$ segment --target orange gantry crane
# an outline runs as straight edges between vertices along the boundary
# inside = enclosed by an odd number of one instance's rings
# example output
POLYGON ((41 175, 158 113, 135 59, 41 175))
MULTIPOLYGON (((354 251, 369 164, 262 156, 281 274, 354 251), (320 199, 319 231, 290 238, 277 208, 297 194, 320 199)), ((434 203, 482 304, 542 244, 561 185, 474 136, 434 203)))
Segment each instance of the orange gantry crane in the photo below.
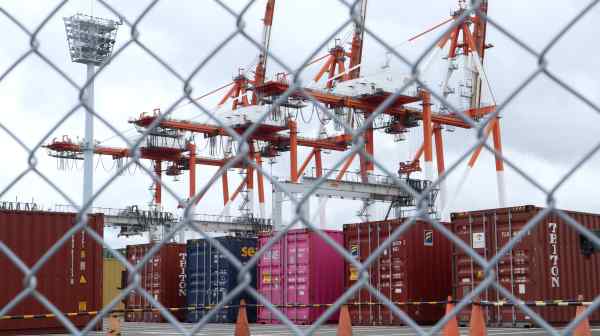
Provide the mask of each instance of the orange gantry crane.
MULTIPOLYGON (((254 79, 249 79, 242 71, 234 78, 233 85, 219 102, 219 106, 223 106, 232 98, 230 114, 234 116, 244 115, 229 124, 239 135, 254 125, 254 131, 247 139, 250 150, 248 159, 260 166, 264 158, 274 157, 285 151, 290 151, 289 175, 291 183, 298 183, 301 176, 314 159, 317 177, 322 176, 324 169, 322 150, 347 151, 352 141, 350 133, 320 138, 298 137, 298 122, 289 115, 278 123, 266 122, 256 125, 254 119, 245 117, 252 113, 268 110, 273 111, 279 107, 272 104, 286 92, 289 100, 277 105, 303 108, 302 102, 316 101, 329 109, 344 109, 352 113, 362 113, 366 119, 384 103, 389 103, 382 113, 389 121, 385 128, 386 133, 397 134, 418 126, 417 121, 421 121, 423 132, 423 144, 411 162, 401 163, 399 173, 406 174, 420 170, 419 160, 424 156, 425 179, 433 181, 433 155, 435 146, 437 172, 440 177, 445 172, 443 135, 441 131, 444 127, 469 129, 472 125, 442 106, 438 111, 434 111, 431 93, 421 87, 415 94, 397 94, 392 102, 387 102, 395 92, 378 89, 368 93, 352 94, 336 92, 336 86, 362 80, 361 72, 367 0, 362 0, 358 6, 360 19, 356 22, 350 52, 338 44, 332 48, 314 79, 315 84, 328 72, 327 80, 323 89, 307 88, 288 93, 290 86, 285 76, 272 80, 267 80, 266 72, 271 30, 274 14, 275 0, 268 0, 265 10, 262 45, 256 66, 254 79), (307 157, 299 164, 298 147, 307 147, 311 149, 307 157)), ((453 59, 460 55, 471 57, 477 69, 473 76, 473 92, 469 106, 463 112, 477 121, 495 112, 495 105, 482 106, 481 98, 484 85, 490 86, 483 70, 483 56, 487 46, 485 42, 486 26, 485 15, 472 15, 464 17, 465 7, 462 3, 452 18, 426 32, 432 31, 449 22, 455 23, 451 31, 440 38, 437 45, 440 50, 449 44, 448 59, 453 59)), ((141 157, 155 162, 157 177, 162 175, 161 162, 166 161, 171 163, 166 172, 171 175, 186 169, 190 171, 190 199, 195 195, 196 178, 195 163, 223 167, 231 158, 205 158, 198 156, 193 142, 188 142, 184 148, 140 148, 141 157)), ((139 127, 147 128, 160 118, 154 131, 159 132, 173 130, 202 134, 205 138, 230 137, 224 128, 211 124, 162 117, 158 109, 152 114, 143 114, 129 122, 139 127)), ((245 170, 245 177, 230 196, 227 171, 222 172, 224 210, 228 208, 232 201, 243 191, 251 195, 254 189, 254 168, 240 161, 235 167, 245 170)), ((54 142, 45 147, 59 153, 81 153, 78 145, 63 139, 54 142)), ((360 154, 360 175, 363 183, 369 183, 369 176, 374 175, 374 163, 360 154)), ((126 148, 96 147, 96 153, 116 158, 132 156, 126 148)), ((500 126, 497 116, 487 127, 486 134, 493 134, 495 149, 501 153, 500 126)), ((365 150, 371 157, 375 157, 374 128, 371 123, 364 132, 365 150)), ((264 209, 265 198, 263 177, 256 171, 260 217, 266 217, 264 209)), ((496 158, 496 167, 498 171, 499 199, 504 202, 504 192, 501 186, 502 159, 496 158)), ((349 157, 336 176, 337 181, 342 180, 357 154, 349 157)), ((160 204, 160 183, 155 189, 155 202, 160 204)), ((480 152, 481 146, 472 156, 469 167, 473 166, 480 152)), ((487 1, 482 1, 480 11, 487 13, 487 1)), ((253 215, 253 200, 250 199, 249 215, 253 215)))
MULTIPOLYGON (((421 120, 423 127, 423 144, 412 162, 403 164, 400 173, 420 170, 418 162, 424 155, 426 180, 433 180, 433 153, 434 139, 438 174, 443 175, 445 170, 442 128, 448 126, 468 129, 472 126, 456 114, 445 111, 433 112, 431 93, 421 89, 417 95, 401 94, 382 112, 392 118, 386 129, 389 133, 402 132, 411 127, 416 127, 415 120, 421 120), (414 103, 421 103, 421 108, 414 107, 414 103)), ((314 99, 330 109, 343 108, 362 113, 367 117, 394 93, 382 91, 354 96, 336 94, 332 89, 339 83, 360 78, 366 0, 360 3, 361 20, 356 24, 350 52, 346 52, 340 44, 331 49, 323 65, 313 80, 317 83, 327 71, 328 77, 324 90, 306 88, 290 93, 289 99, 304 101, 314 99), (344 65, 348 58, 350 64, 344 65)), ((350 136, 346 134, 327 139, 304 139, 296 136, 297 126, 296 121, 288 119, 287 126, 275 129, 265 124, 259 125, 248 140, 265 141, 269 143, 268 150, 263 154, 274 155, 281 151, 290 150, 290 181, 295 182, 314 157, 318 176, 322 174, 323 165, 321 155, 321 149, 346 150, 351 140, 350 136), (312 150, 298 170, 298 146, 312 146, 312 150), (289 137, 276 133, 287 128, 290 132, 289 137)), ((482 56, 485 48, 485 19, 477 15, 460 18, 465 8, 461 6, 451 19, 443 23, 462 20, 450 33, 443 36, 438 45, 441 49, 451 40, 451 45, 448 57, 455 58, 459 48, 464 55, 474 54, 482 56), (463 42, 458 41, 462 33, 463 42)), ((247 90, 253 91, 252 103, 241 99, 243 107, 255 104, 272 103, 290 89, 285 77, 278 80, 265 81, 265 63, 269 43, 265 41, 257 67, 257 80, 241 89, 234 87, 221 102, 222 105, 230 96, 234 98, 234 110, 238 108, 237 98, 247 90)), ((224 130, 214 126, 180 120, 163 120, 158 125, 163 128, 202 133, 207 136, 226 135, 224 130)), ((481 106, 481 83, 473 94, 472 104, 464 113, 472 118, 477 120, 495 111, 495 105, 481 106)), ((374 172, 374 164, 361 155, 360 171, 363 182, 368 182, 368 176, 374 172)), ((374 158, 373 128, 370 124, 364 134, 366 152, 374 158)), ((270 32, 274 1, 268 1, 265 19, 265 31, 270 32)), ((132 122, 139 126, 149 126, 157 116, 144 116, 132 122)), ((356 155, 352 155, 344 164, 336 179, 341 179, 352 163, 356 155)), ((499 124, 496 119, 494 126, 489 128, 499 135, 499 124)), ((253 123, 247 123, 243 129, 239 124, 234 129, 240 133, 253 123)), ((259 190, 260 203, 265 198, 259 190)), ((476 159, 479 149, 474 155, 472 162, 476 159)), ((483 73, 481 66, 477 74, 483 73)))

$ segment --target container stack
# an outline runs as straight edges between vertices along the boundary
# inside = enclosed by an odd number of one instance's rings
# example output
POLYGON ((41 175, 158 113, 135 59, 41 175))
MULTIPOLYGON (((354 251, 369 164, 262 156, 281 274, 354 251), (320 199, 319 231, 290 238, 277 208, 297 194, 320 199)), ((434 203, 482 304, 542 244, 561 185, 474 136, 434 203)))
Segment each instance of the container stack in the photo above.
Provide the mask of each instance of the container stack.
MULTIPOLYGON (((495 268, 499 283, 515 296, 523 301, 576 300, 581 293, 586 301, 592 301, 600 292, 600 252, 572 227, 556 215, 553 214, 544 218, 533 228, 509 251, 500 259, 495 268)), ((453 232, 488 261, 495 255, 514 237, 522 231, 525 225, 544 209, 528 205, 524 206, 457 213, 451 215, 453 232)), ((482 269, 463 251, 455 246, 453 253, 455 269, 453 279, 453 285, 457 298, 462 298, 481 282, 485 276, 482 269)), ((523 326, 532 325, 531 318, 515 307, 506 305, 501 307, 489 307, 485 309, 488 324, 493 325, 523 326)), ((551 324, 560 325, 572 321, 575 315, 575 307, 546 307, 533 308, 539 315, 551 324)), ((600 236, 600 215, 568 211, 564 211, 572 218, 600 236)), ((486 289, 481 296, 482 300, 498 301, 506 299, 494 289, 486 289)), ((600 322, 600 310, 590 316, 590 322, 600 322)), ((459 318, 465 322, 470 318, 466 310, 459 318)))
MULTIPOLYGON (((259 258, 258 271, 258 287, 260 294, 264 296, 292 321, 297 324, 311 324, 326 311, 326 306, 309 306, 331 304, 343 294, 343 271, 344 265, 343 258, 328 244, 314 232, 308 229, 297 229, 289 231, 265 253, 259 258), (292 307, 282 307, 287 305, 292 307), (305 305, 301 307, 296 305, 305 305)), ((272 324, 282 323, 268 308, 258 307, 258 322, 272 324)), ((330 237, 339 244, 343 245, 343 233, 339 231, 323 231, 330 237)), ((271 239, 273 235, 261 235, 258 242, 261 249, 271 239)), ((335 312, 329 321, 336 322, 339 314, 335 312)))
MULTIPOLYGON (((444 306, 423 304, 407 305, 402 303, 432 301, 444 301, 451 292, 451 243, 429 223, 417 221, 391 243, 369 267, 370 284, 377 289, 419 324, 435 324, 444 314, 444 306)), ((358 261, 363 262, 398 229, 405 223, 402 219, 372 222, 344 225, 344 246, 358 261)), ((353 325, 401 325, 405 323, 394 315, 391 310, 366 289, 362 287, 349 302, 349 311, 353 325)), ((352 286, 359 278, 359 271, 347 262, 344 276, 346 288, 352 286)))
MULTIPOLYGON (((186 248, 185 244, 168 243, 163 245, 157 253, 152 256, 139 272, 141 279, 140 287, 166 308, 180 308, 185 305, 186 295, 186 282, 185 278, 186 262, 186 248)), ((125 315, 125 320, 129 322, 167 322, 159 311, 150 311, 155 307, 140 293, 135 290, 128 294, 126 302, 126 310, 144 309, 140 312, 128 311, 125 315)), ((153 246, 153 244, 127 245, 126 253, 128 261, 134 265, 141 261, 153 246)), ((172 314, 182 322, 186 315, 181 310, 172 314)))
MULTIPOLYGON (((44 296, 63 313, 80 313, 100 310, 102 302, 102 246, 97 243, 84 231, 79 231, 71 236, 43 265, 36 274, 37 283, 36 290, 44 296)), ((10 249, 29 267, 34 265, 76 224, 77 214, 69 213, 26 211, 4 211, 0 212, 0 241, 10 249)), ((38 334, 66 332, 64 326, 55 318, 46 318, 42 319, 17 319, 0 321, 0 334, 38 334)), ((0 306, 4 306, 24 290, 24 274, 7 255, 0 253, 0 269, 2 273, 0 284, 0 306)), ((50 314, 49 310, 30 295, 9 311, 7 315, 27 315, 50 314)), ((100 214, 89 215, 88 226, 101 236, 103 232, 104 217, 100 214)), ((84 328, 93 317, 83 315, 67 317, 78 328, 84 328)), ((101 325, 96 325, 93 330, 101 330, 101 325)))
MULTIPOLYGON (((194 310, 187 312, 186 321, 194 323, 198 321, 209 312, 209 308, 222 302, 224 297, 238 286, 238 270, 223 253, 204 239, 187 241, 187 261, 186 265, 187 297, 187 307, 194 310)), ((256 303, 255 299, 246 292, 243 292, 225 304, 232 307, 219 310, 210 321, 214 323, 235 323, 240 300, 244 299, 249 306, 246 310, 249 323, 256 322, 256 306, 252 305, 256 303)), ((257 238, 225 237, 217 237, 216 240, 242 263, 247 262, 256 252, 257 238)), ((256 268, 253 267, 250 274, 252 281, 251 286, 256 289, 256 268)))

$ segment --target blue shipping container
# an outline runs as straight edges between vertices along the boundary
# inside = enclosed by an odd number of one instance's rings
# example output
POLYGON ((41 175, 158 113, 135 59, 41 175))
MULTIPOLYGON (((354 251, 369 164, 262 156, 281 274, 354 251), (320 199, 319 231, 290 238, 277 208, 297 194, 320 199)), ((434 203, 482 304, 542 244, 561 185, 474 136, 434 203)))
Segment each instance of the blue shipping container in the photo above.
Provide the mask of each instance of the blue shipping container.
MULTIPOLYGON (((199 321, 208 311, 205 307, 219 304, 225 295, 234 289, 238 284, 238 271, 221 252, 204 239, 188 240, 187 245, 186 279, 187 283, 187 304, 189 308, 195 307, 196 309, 187 313, 186 321, 193 323, 199 321)), ((214 238, 243 263, 247 262, 256 253, 257 243, 257 238, 225 237, 214 238)), ((235 323, 237 316, 238 308, 226 308, 221 310, 209 321, 215 323, 235 323)), ((243 292, 225 305, 238 306, 242 297, 248 305, 257 303, 248 293, 243 292)), ((256 322, 256 307, 250 305, 247 309, 248 321, 256 322)), ((256 269, 252 267, 251 274, 252 281, 251 286, 256 289, 256 269)))

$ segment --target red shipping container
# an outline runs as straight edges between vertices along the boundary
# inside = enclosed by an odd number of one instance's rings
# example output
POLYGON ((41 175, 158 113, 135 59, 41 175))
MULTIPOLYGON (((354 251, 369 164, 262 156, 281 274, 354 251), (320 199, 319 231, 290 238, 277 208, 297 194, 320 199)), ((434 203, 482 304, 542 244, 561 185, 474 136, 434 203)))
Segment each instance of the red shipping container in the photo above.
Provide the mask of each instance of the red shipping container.
MULTIPOLYGON (((266 252, 260 258, 258 264, 258 291, 275 305, 326 304, 335 302, 343 293, 343 270, 344 264, 342 256, 338 253, 315 233, 307 229, 291 230, 266 252)), ((325 307, 293 307, 291 308, 279 308, 290 320, 297 324, 311 324, 323 314, 325 307)), ((280 323, 276 316, 269 310, 263 307, 258 308, 258 323, 280 323)), ((323 231, 339 244, 343 245, 343 233, 339 231, 325 231, 323 231)), ((273 235, 261 235, 258 240, 261 249, 273 235)), ((335 312, 329 322, 337 322, 339 313, 335 312)))
MULTIPOLYGON (((186 257, 186 244, 167 243, 163 245, 160 249, 144 266, 139 273, 141 277, 140 287, 146 291, 151 295, 166 308, 180 308, 185 307, 186 297, 185 279, 186 257)), ((129 322, 168 322, 159 311, 145 311, 143 312, 127 312, 124 319, 129 322)), ((141 309, 150 310, 154 308, 148 300, 134 289, 128 296, 126 300, 126 310, 135 309, 141 309)), ((127 246, 126 251, 127 259, 134 265, 138 263, 148 252, 152 248, 153 244, 143 244, 139 245, 131 245, 127 246)), ((178 320, 183 321, 185 317, 185 311, 181 311, 172 313, 178 320)))
MULTIPOLYGON (((525 301, 562 300, 576 300, 579 294, 583 295, 585 300, 593 301, 600 293, 600 252, 584 253, 583 248, 586 241, 578 232, 554 213, 545 218, 505 255, 497 264, 495 268, 499 283, 518 298, 525 301)), ((485 210, 451 214, 453 232, 487 260, 491 259, 513 237, 543 208, 528 205, 517 207, 485 210)), ((485 276, 481 268, 461 249, 454 245, 453 250, 454 265, 453 278, 453 289, 457 298, 462 298, 474 288, 485 276)), ((522 326, 533 325, 531 318, 514 306, 486 307, 486 317, 489 324, 522 326)), ((575 307, 536 307, 532 309, 550 323, 557 325, 566 324, 575 317, 575 307)), ((571 217, 600 236, 600 215, 568 211, 564 211, 571 217)), ((506 299, 493 289, 486 289, 481 296, 482 300, 498 301, 506 299)), ((589 319, 593 322, 600 322, 600 311, 596 311, 589 319)), ((466 321, 470 318, 467 310, 460 315, 460 321, 466 321)))
MULTIPOLYGON (((382 252, 378 259, 369 266, 370 284, 395 303, 404 302, 443 301, 451 294, 451 242, 447 239, 429 223, 418 221, 382 252)), ((398 228, 403 224, 404 220, 391 220, 344 225, 344 246, 358 261, 363 262, 398 228)), ((365 288, 361 288, 349 302, 349 311, 353 325, 400 325, 405 324, 365 288)), ((444 305, 401 305, 397 306, 420 324, 435 324, 444 314, 444 305)), ((346 262, 344 279, 346 288, 350 287, 358 280, 359 274, 358 270, 346 262)))
MULTIPOLYGON (((37 290, 63 313, 71 313, 100 310, 102 303, 102 247, 91 238, 87 232, 81 231, 73 235, 41 268, 37 273, 37 290)), ((30 268, 70 229, 76 224, 76 214, 70 213, 27 211, 0 211, 0 241, 15 253, 30 268)), ((38 319, 0 320, 0 334, 33 334, 66 332, 64 326, 55 318, 38 319)), ((5 254, 0 253, 0 270, 2 270, 2 279, 0 287, 0 307, 4 307, 23 290, 23 274, 5 254)), ((29 296, 14 307, 7 315, 28 315, 48 314, 52 313, 33 297, 29 296)), ((90 215, 88 225, 101 236, 103 232, 104 217, 100 214, 90 215)), ((88 324, 93 316, 77 316, 68 318, 80 330, 88 324)), ((93 330, 102 330, 99 323, 93 330)))

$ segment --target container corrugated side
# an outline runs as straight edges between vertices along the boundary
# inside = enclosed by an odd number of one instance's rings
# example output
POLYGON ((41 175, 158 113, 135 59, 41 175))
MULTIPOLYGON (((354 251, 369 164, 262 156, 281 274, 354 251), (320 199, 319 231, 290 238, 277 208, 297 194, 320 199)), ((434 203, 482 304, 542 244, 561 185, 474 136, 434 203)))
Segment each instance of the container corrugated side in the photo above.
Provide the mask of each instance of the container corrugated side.
MULTIPOLYGON (((188 240, 187 245, 186 279, 187 307, 197 309, 187 313, 186 322, 196 323, 209 311, 206 307, 218 305, 227 294, 238 286, 238 269, 232 265, 224 254, 206 240, 199 239, 197 240, 188 240)), ((256 321, 256 299, 245 291, 225 304, 233 307, 219 310, 213 317, 210 322, 217 323, 236 323, 238 308, 241 299, 251 306, 246 308, 248 321, 252 323, 256 321)), ((257 238, 227 237, 214 238, 241 262, 245 263, 256 253, 257 243, 257 238)), ((250 274, 252 280, 251 287, 256 288, 256 267, 252 267, 250 274)))
MULTIPOLYGON (((285 236, 260 258, 258 272, 259 292, 277 305, 296 305, 331 304, 343 294, 343 258, 330 246, 315 233, 307 229, 289 230, 285 236)), ((291 320, 297 324, 311 324, 325 311, 325 307, 287 307, 279 309, 291 320)), ((258 321, 262 323, 281 323, 267 308, 259 307, 258 315, 258 321)), ((339 244, 343 245, 343 233, 339 231, 323 231, 330 237, 339 244)), ((264 246, 272 236, 264 235, 259 238, 259 246, 264 246)), ((329 321, 334 323, 339 317, 335 312, 329 321)))
MULTIPOLYGON (((275 306, 281 306, 285 303, 284 299, 285 283, 285 272, 284 263, 285 257, 283 249, 285 245, 285 237, 284 237, 273 244, 270 249, 261 255, 258 262, 258 287, 259 293, 275 306)), ((258 322, 263 323, 279 323, 279 321, 271 311, 265 308, 258 307, 258 322)), ((259 245, 259 249, 267 244, 272 235, 261 235, 258 241, 259 245)))
MULTIPOLYGON (((527 301, 560 300, 576 300, 579 294, 583 295, 585 300, 591 301, 600 294, 600 277, 589 275, 600 274, 600 252, 587 256, 583 253, 580 234, 555 214, 546 217, 504 256, 495 267, 499 283, 520 299, 527 301)), ((494 209, 452 214, 453 232, 485 258, 490 259, 536 215, 544 209, 532 206, 521 206, 509 208, 494 209)), ((454 268, 453 283, 455 295, 460 298, 470 292, 484 277, 482 270, 461 250, 454 247, 454 268)), ((485 308, 488 324, 497 325, 533 325, 532 319, 517 308, 506 306, 485 308)), ((557 325, 568 323, 575 315, 575 307, 535 307, 534 310, 550 323, 557 325)), ((569 211, 564 212, 589 229, 600 232, 600 215, 569 211)), ((482 294, 482 299, 495 301, 505 299, 494 290, 488 289, 482 294)), ((589 320, 595 323, 600 322, 600 312, 595 312, 589 320)), ((459 318, 464 321, 468 320, 468 312, 463 312, 459 318)))
MULTIPOLYGON (((369 267, 370 284, 393 302, 411 302, 444 301, 451 293, 451 243, 429 223, 418 221, 398 237, 369 267)), ((394 231, 403 225, 404 220, 393 220, 361 223, 344 225, 344 235, 345 247, 358 261, 363 262, 380 246, 387 240, 394 231)), ((361 288, 350 300, 349 311, 353 325, 400 325, 405 324, 365 288, 361 288)), ((420 324, 434 324, 444 315, 444 305, 405 305, 399 307, 420 324)), ((344 278, 347 289, 359 279, 358 270, 346 262, 344 278)))
MULTIPOLYGON (((37 290, 64 313, 71 313, 100 310, 102 302, 102 247, 97 243, 84 231, 80 231, 67 240, 62 246, 41 268, 37 274, 37 290)), ((0 211, 0 241, 13 251, 28 267, 32 267, 76 222, 76 214, 70 213, 16 211, 0 211)), ((45 319, 11 320, 0 320, 0 334, 23 334, 65 332, 63 325, 55 317, 45 319)), ((0 253, 0 267, 3 279, 0 288, 0 306, 3 307, 23 290, 23 274, 6 255, 0 253)), ((11 315, 26 315, 47 314, 52 313, 34 298, 30 296, 22 301, 6 314, 11 315)), ((104 217, 100 214, 91 215, 88 223, 99 235, 103 234, 104 217)), ((77 316, 68 318, 77 328, 82 328, 91 320, 91 316, 77 316)), ((94 329, 101 330, 101 325, 97 325, 94 329)))
MULTIPOLYGON (((103 258, 103 282, 102 305, 103 307, 107 306, 111 303, 113 299, 119 295, 121 291, 122 281, 122 276, 125 268, 118 260, 111 258, 103 258)), ((124 309, 124 302, 119 302, 113 309, 121 310, 124 309)))
MULTIPOLYGON (((185 244, 168 243, 163 245, 156 254, 153 255, 140 271, 141 281, 140 287, 149 293, 154 299, 158 301, 166 308, 183 308, 185 304, 186 292, 185 288, 186 248, 185 244)), ((129 322, 166 322, 166 320, 159 311, 146 311, 142 312, 127 312, 124 319, 129 322)), ((126 309, 150 309, 154 308, 148 300, 135 290, 128 294, 126 302, 126 309)), ((153 244, 142 244, 140 245, 131 245, 127 246, 127 258, 133 264, 137 264, 148 252, 152 248, 153 244)), ((184 310, 172 313, 178 320, 183 321, 185 317, 184 310)))

